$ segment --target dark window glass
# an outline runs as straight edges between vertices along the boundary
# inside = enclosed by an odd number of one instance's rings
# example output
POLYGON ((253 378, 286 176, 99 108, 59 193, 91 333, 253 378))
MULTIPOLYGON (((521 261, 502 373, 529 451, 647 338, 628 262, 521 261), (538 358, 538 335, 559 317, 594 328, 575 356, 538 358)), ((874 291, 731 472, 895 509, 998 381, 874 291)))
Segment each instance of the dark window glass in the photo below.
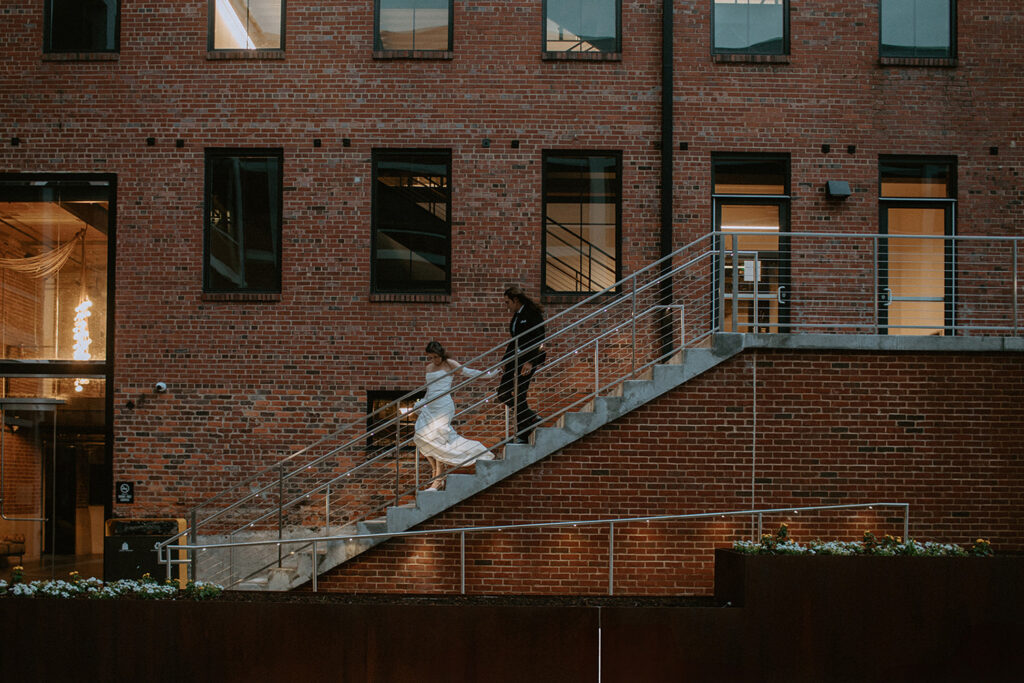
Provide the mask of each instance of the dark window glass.
POLYGON ((951 198, 955 196, 953 165, 949 160, 931 160, 891 157, 883 157, 880 162, 881 197, 922 198, 951 198))
POLYGON ((619 154, 550 152, 545 154, 544 169, 544 209, 545 233, 544 290, 553 293, 576 293, 601 291, 618 281, 618 267, 621 182, 619 154))
POLYGON ((946 58, 953 55, 953 33, 955 10, 954 0, 881 0, 880 15, 881 55, 888 57, 946 58))
POLYGON ((415 429, 417 414, 413 412, 415 401, 423 396, 423 391, 403 399, 408 392, 402 391, 382 391, 367 391, 367 429, 368 433, 367 446, 382 451, 400 445, 403 450, 415 449, 415 444, 412 440, 415 429), (396 424, 393 420, 400 415, 397 425, 399 430, 396 438, 396 424))
POLYGON ((45 52, 115 52, 118 48, 119 0, 46 0, 44 47, 45 52))
POLYGON ((713 34, 714 38, 713 51, 717 53, 758 54, 787 54, 789 49, 788 30, 788 0, 713 0, 713 34))
POLYGON ((280 292, 281 286, 282 154, 280 150, 207 150, 206 165, 206 239, 205 290, 215 292, 280 292))
POLYGON ((450 177, 451 155, 449 151, 378 151, 373 156, 373 290, 379 292, 448 293, 450 284, 450 177))
POLYGON ((612 53, 621 52, 620 17, 619 0, 545 0, 545 52, 591 52, 612 53))
POLYGON ((216 50, 227 49, 258 50, 263 49, 284 49, 284 32, 285 0, 209 0, 210 24, 209 31, 211 48, 216 50))
POLYGON ((375 50, 429 50, 442 51, 451 50, 452 18, 452 0, 377 0, 377 20, 375 50))
POLYGON ((788 195, 788 159, 781 157, 766 157, 746 155, 728 156, 715 156, 713 163, 714 194, 788 195))

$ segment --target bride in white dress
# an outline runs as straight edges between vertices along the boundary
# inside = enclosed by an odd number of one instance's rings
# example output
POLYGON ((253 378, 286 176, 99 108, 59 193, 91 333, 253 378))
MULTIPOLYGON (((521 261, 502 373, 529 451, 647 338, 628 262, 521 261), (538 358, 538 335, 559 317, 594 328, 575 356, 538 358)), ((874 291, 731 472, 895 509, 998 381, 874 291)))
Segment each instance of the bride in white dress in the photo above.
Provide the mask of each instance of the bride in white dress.
POLYGON ((414 439, 421 453, 431 465, 433 482, 428 490, 444 489, 445 478, 441 476, 445 465, 458 465, 479 460, 491 460, 495 455, 479 442, 470 440, 458 435, 451 425, 455 412, 454 402, 449 392, 455 379, 478 376, 484 373, 461 365, 448 356, 443 346, 438 341, 432 341, 427 344, 425 352, 427 357, 426 379, 427 385, 425 396, 416 402, 414 408, 419 413, 416 421, 414 439))

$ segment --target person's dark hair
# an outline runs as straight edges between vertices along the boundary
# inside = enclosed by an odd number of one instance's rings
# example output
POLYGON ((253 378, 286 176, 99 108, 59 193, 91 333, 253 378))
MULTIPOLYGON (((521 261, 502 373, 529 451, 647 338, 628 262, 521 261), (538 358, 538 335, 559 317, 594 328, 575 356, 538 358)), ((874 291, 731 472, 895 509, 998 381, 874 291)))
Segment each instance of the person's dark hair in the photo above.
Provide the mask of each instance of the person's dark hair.
POLYGON ((504 296, 509 299, 515 300, 530 309, 539 313, 543 313, 543 307, 528 296, 520 286, 513 285, 506 288, 504 292, 504 296))
POLYGON ((446 351, 442 344, 437 341, 430 341, 426 346, 425 353, 430 354, 435 354, 440 357, 443 362, 448 360, 448 356, 446 351))

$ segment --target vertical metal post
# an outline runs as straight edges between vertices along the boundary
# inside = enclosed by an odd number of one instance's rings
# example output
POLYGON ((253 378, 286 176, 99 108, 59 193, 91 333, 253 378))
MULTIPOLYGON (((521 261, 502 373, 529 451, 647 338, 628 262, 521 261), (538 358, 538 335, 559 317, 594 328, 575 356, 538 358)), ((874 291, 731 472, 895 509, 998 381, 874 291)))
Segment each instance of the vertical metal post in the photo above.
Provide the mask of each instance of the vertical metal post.
POLYGON ((679 308, 680 310, 680 332, 681 336, 680 347, 680 351, 685 350, 685 304, 680 304, 679 308))
POLYGON ((609 568, 608 591, 609 595, 614 595, 614 522, 609 522, 609 568))
POLYGON ((420 455, 421 457, 420 451, 418 445, 415 448, 415 460, 414 469, 415 489, 419 491, 420 475, 419 477, 420 455))
POLYGON ((738 253, 738 241, 737 237, 734 233, 731 238, 732 242, 732 304, 732 332, 739 332, 738 325, 738 308, 739 302, 738 298, 739 288, 739 280, 738 272, 739 268, 738 253))
POLYGON ((879 334, 879 298, 881 293, 879 289, 879 240, 876 235, 873 239, 874 246, 873 251, 874 268, 873 269, 873 317, 875 330, 875 334, 879 334))
POLYGON ((905 543, 909 540, 909 504, 904 504, 904 532, 903 537, 905 543))
POLYGON ((753 276, 753 282, 752 289, 753 293, 752 310, 752 330, 755 334, 760 332, 758 313, 759 305, 759 269, 760 265, 758 256, 759 252, 754 251, 753 276))
POLYGON ((512 420, 515 427, 512 433, 518 438, 519 425, 518 423, 519 411, 519 399, 518 390, 520 362, 519 352, 520 352, 518 335, 514 340, 513 377, 513 413, 512 420))
MULTIPOLYGON (((197 565, 199 554, 195 549, 189 549, 190 558, 189 569, 189 578, 193 581, 197 581, 199 575, 197 565)), ((190 527, 188 537, 189 545, 195 546, 197 542, 197 510, 194 508, 191 512, 190 527)))
POLYGON ((313 592, 318 592, 318 576, 317 553, 317 542, 314 537, 312 544, 311 568, 312 582, 312 588, 313 592))
POLYGON ((466 585, 465 568, 466 564, 465 559, 465 530, 460 533, 460 543, 461 587, 461 594, 465 595, 466 589, 466 585))
POLYGON ((631 325, 632 329, 631 352, 631 374, 636 373, 636 354, 637 334, 636 330, 637 322, 636 310, 637 312, 636 289, 636 276, 632 277, 631 312, 631 325))
POLYGON ((330 507, 331 485, 330 481, 326 486, 325 515, 325 519, 326 535, 329 536, 331 535, 330 507))
POLYGON ((1014 336, 1018 336, 1020 323, 1020 312, 1018 288, 1019 284, 1018 269, 1018 243, 1015 239, 1013 242, 1013 275, 1012 279, 1013 295, 1014 319, 1014 336))
POLYGON ((596 399, 600 389, 599 372, 599 352, 600 340, 596 339, 594 346, 594 395, 596 399))
MULTIPOLYGON (((283 478, 283 472, 284 466, 282 464, 278 466, 279 471, 278 502, 278 542, 283 538, 283 505, 284 501, 283 478)), ((279 542, 278 547, 278 567, 282 567, 282 550, 279 542)))
POLYGON ((763 533, 763 517, 762 513, 757 513, 757 534, 754 540, 759 542, 763 533))
POLYGON ((394 501, 396 507, 399 503, 400 476, 401 444, 400 432, 401 420, 400 413, 396 405, 395 430, 395 474, 394 501))

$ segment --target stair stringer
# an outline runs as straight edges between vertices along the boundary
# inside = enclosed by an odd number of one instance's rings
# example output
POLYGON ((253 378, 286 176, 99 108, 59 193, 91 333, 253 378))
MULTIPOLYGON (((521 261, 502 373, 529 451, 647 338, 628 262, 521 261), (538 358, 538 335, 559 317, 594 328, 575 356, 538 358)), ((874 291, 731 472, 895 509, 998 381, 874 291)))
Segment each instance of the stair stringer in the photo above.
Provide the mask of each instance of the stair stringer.
MULTIPOLYGON (((476 474, 449 474, 444 491, 418 491, 415 503, 389 507, 383 517, 358 523, 351 539, 326 543, 327 548, 317 565, 321 574, 391 538, 385 535, 367 537, 363 534, 401 533, 408 530, 554 453, 740 353, 744 347, 744 334, 716 334, 711 348, 687 348, 680 362, 654 366, 651 379, 625 380, 612 396, 596 397, 590 405, 591 411, 565 414, 557 427, 541 427, 535 430, 533 444, 509 444, 505 446, 503 459, 475 462, 476 474)), ((312 562, 299 562, 296 566, 271 570, 272 576, 260 586, 248 582, 246 589, 290 590, 311 581, 312 562)))

